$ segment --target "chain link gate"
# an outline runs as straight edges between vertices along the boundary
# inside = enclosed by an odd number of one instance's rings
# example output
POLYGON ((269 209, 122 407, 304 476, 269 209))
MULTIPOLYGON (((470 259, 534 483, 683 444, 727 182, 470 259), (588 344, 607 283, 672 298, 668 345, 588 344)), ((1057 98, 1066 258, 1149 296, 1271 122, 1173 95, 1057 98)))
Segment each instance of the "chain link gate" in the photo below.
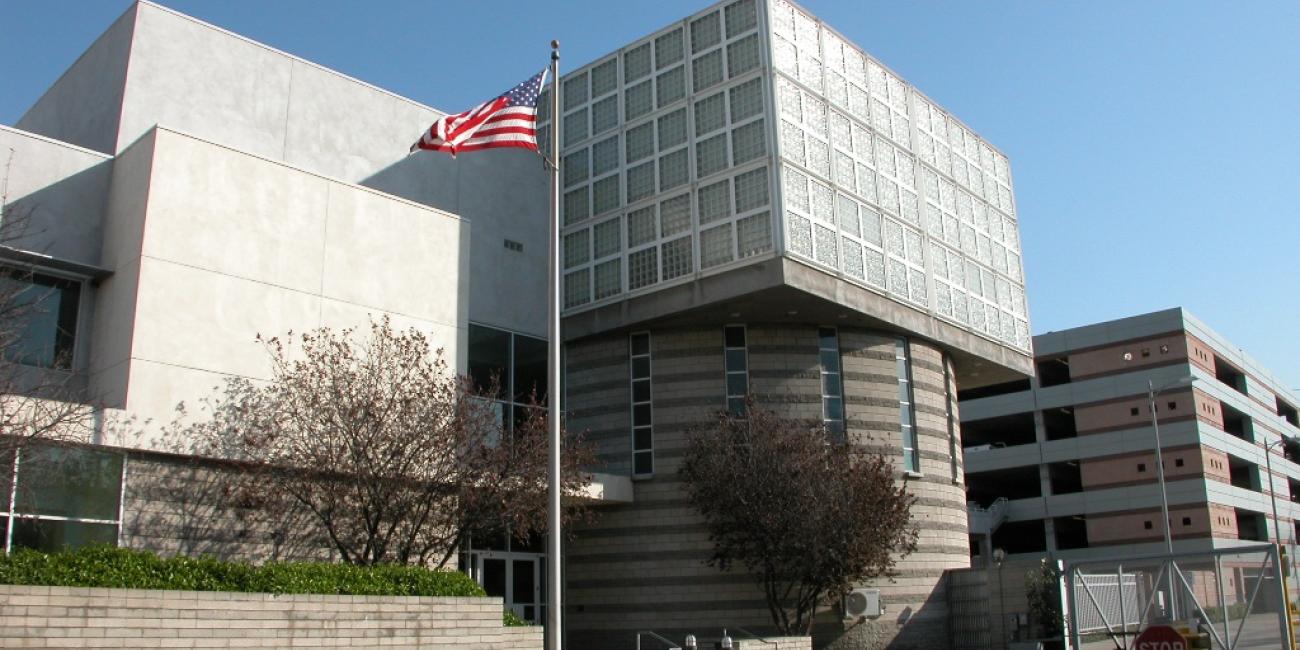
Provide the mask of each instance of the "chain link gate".
POLYGON ((1277 547, 1270 545, 1252 545, 1201 552, 1141 557, 1117 557, 1064 563, 1063 588, 1068 607, 1067 626, 1071 647, 1077 650, 1132 650, 1135 636, 1150 625, 1171 625, 1189 641, 1189 647, 1204 647, 1213 650, 1279 649, 1291 647, 1286 588, 1277 547))

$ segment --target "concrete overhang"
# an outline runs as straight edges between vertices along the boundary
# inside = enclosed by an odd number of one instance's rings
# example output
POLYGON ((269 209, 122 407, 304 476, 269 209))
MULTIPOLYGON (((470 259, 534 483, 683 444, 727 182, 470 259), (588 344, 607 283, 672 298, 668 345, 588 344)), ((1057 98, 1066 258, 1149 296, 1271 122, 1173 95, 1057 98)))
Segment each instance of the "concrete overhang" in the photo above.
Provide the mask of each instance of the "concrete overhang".
POLYGON ((97 281, 112 275, 112 271, 104 268, 70 260, 57 258, 49 255, 0 245, 0 261, 9 265, 25 269, 38 270, 48 270, 92 280, 97 281))
POLYGON ((958 384, 964 389, 1024 379, 1033 373, 1033 356, 986 338, 872 290, 844 280, 790 258, 775 256, 753 263, 584 311, 564 318, 564 339, 574 340, 604 332, 634 329, 640 327, 715 325, 719 323, 753 321, 862 327, 927 339, 953 356, 958 384))

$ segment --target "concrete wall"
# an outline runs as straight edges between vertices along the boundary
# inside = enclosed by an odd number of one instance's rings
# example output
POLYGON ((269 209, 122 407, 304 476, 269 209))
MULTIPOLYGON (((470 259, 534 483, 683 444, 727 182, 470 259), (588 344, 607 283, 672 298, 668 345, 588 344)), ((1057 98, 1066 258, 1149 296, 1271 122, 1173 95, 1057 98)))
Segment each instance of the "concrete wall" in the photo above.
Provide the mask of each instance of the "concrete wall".
MULTIPOLYGON (((724 404, 723 327, 651 329, 655 477, 634 482, 634 503, 600 508, 599 520, 579 531, 566 556, 569 639, 580 647, 610 647, 629 642, 635 629, 651 629, 675 638, 704 629, 739 626, 759 632, 771 628, 763 597, 752 577, 737 570, 725 573, 704 564, 711 549, 703 523, 687 502, 677 472, 689 428, 707 423, 724 404)), ((953 481, 945 402, 943 354, 920 341, 912 341, 913 373, 922 474, 908 478, 909 489, 918 499, 912 514, 921 534, 916 552, 898 562, 896 578, 878 582, 888 609, 885 617, 864 623, 842 622, 838 611, 825 611, 813 633, 816 647, 946 648, 946 610, 943 580, 947 570, 969 565, 963 489, 953 481)), ((568 364, 570 427, 589 430, 605 463, 626 470, 630 455, 628 341, 624 333, 587 338, 569 345, 568 364)), ((855 442, 901 462, 898 395, 893 337, 870 331, 839 327, 848 432, 855 442)), ((792 417, 821 417, 821 397, 816 326, 750 324, 747 329, 750 387, 761 401, 792 417)))
MULTIPOLYGON (((115 171, 104 243, 104 264, 115 272, 97 294, 90 387, 111 407, 127 409, 138 418, 168 420, 178 402, 195 399, 230 375, 265 380, 270 374, 269 358, 255 335, 279 335, 322 327, 365 327, 369 318, 389 315, 397 329, 415 328, 425 332, 457 368, 464 368, 468 296, 468 227, 457 217, 357 186, 349 185, 166 129, 155 129, 121 154, 115 171)), ((118 438, 106 442, 131 446, 142 441, 118 438)))
POLYGON ((112 164, 109 156, 24 131, 0 126, 0 170, 7 168, 7 186, 6 227, 0 231, 0 244, 88 265, 99 265, 104 204, 108 191, 112 164), (26 220, 26 227, 20 232, 7 225, 14 219, 26 220))
POLYGON ((456 598, 247 594, 238 593, 6 586, 0 586, 0 645, 7 647, 75 648, 207 647, 212 648, 356 647, 519 650, 543 647, 541 627, 502 627, 502 601, 497 598, 456 598))

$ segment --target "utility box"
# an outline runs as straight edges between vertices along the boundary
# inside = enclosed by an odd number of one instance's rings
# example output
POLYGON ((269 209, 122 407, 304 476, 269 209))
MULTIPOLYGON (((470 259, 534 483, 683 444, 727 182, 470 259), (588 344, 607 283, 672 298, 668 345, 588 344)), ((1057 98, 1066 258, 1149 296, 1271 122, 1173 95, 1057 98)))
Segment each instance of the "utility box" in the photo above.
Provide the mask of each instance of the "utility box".
POLYGON ((857 619, 862 617, 875 618, 883 615, 884 611, 880 590, 872 588, 855 588, 843 599, 843 608, 845 618, 857 619))

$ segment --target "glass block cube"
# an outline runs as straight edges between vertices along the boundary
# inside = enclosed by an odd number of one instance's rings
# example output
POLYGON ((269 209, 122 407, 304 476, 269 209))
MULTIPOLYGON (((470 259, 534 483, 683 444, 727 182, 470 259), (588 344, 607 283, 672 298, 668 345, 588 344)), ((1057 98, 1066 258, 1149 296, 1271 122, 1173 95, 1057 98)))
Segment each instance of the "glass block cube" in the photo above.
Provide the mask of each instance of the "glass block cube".
POLYGON ((716 227, 701 231, 700 236, 700 246, 701 268, 708 268, 732 261, 733 257, 732 225, 728 223, 716 227))
POLYGON ((869 202, 876 203, 878 199, 876 188, 875 173, 863 163, 856 164, 857 188, 858 194, 864 198, 869 202))
POLYGON ((685 69, 683 65, 660 74, 656 79, 656 108, 663 108, 685 97, 686 92, 685 79, 685 69))
POLYGON ((891 219, 884 219, 885 231, 885 249, 890 255, 905 259, 906 253, 904 239, 904 229, 902 225, 891 219))
POLYGON ((794 13, 795 29, 795 33, 796 41, 799 45, 801 49, 807 49, 813 52, 819 52, 819 29, 816 20, 796 9, 794 13))
POLYGON ((773 35, 773 49, 774 65, 777 70, 796 78, 798 74, 798 55, 797 50, 794 44, 788 40, 778 35, 773 35))
POLYGON ((739 174, 735 180, 735 202, 737 213, 742 213, 768 205, 769 201, 769 178, 767 166, 739 174))
POLYGON ((630 164, 654 154, 654 131, 655 123, 651 121, 628 130, 625 135, 625 142, 626 162, 630 164))
POLYGON ((693 271, 693 239, 690 235, 662 244, 662 279, 666 281, 689 274, 693 271))
POLYGON ((682 108, 658 118, 658 151, 663 152, 686 142, 687 130, 686 109, 682 108))
POLYGON ((892 293, 904 299, 910 299, 908 283, 908 270, 905 264, 900 260, 888 258, 888 270, 887 289, 892 293))
POLYGON ((630 83, 649 75, 651 71, 651 44, 648 42, 625 51, 623 59, 624 83, 630 83))
POLYGON ((803 94, 803 116, 806 129, 820 138, 825 138, 829 137, 827 119, 827 107, 826 103, 809 94, 803 94))
POLYGON ((811 214, 811 207, 808 188, 808 179, 806 175, 786 165, 782 172, 784 179, 784 197, 787 207, 795 209, 805 213, 811 214))
POLYGON ((666 238, 689 229, 691 225, 691 207, 690 203, 691 195, 687 193, 663 201, 659 203, 660 213, 661 236, 666 238))
POLYGON ((648 79, 647 81, 628 87, 624 93, 624 103, 626 115, 626 119, 631 120, 649 113, 653 108, 653 91, 651 83, 648 79))
POLYGON ((696 143, 696 176, 701 179, 725 169, 728 165, 728 137, 725 132, 696 143))
POLYGON ((731 131, 732 143, 732 164, 738 165, 760 157, 766 153, 765 138, 765 120, 760 119, 735 128, 731 131))
POLYGON ((760 42, 757 33, 731 43, 727 47, 727 68, 728 78, 735 78, 759 67, 761 63, 760 52, 760 42))
POLYGON ((815 173, 824 178, 829 180, 832 176, 831 171, 829 154, 830 150, 827 143, 814 137, 808 137, 804 140, 807 152, 807 166, 815 173))
POLYGON ((721 128, 726 125, 726 97, 725 93, 720 92, 695 102, 694 109, 695 135, 699 136, 721 128))
POLYGON ((592 124, 592 134, 596 135, 617 127, 619 122, 618 115, 618 96, 610 96, 593 104, 591 108, 592 124))
POLYGON ((592 68, 591 76, 591 86, 593 98, 599 97, 615 90, 618 84, 617 73, 617 59, 612 58, 592 68))
POLYGON ((681 29, 676 29, 657 37, 654 41, 655 59, 656 69, 661 70, 682 60, 684 55, 683 37, 681 29))
POLYGON ((909 292, 911 300, 922 305, 928 305, 927 285, 924 273, 916 269, 909 269, 909 292))
POLYGON ((582 141, 588 137, 588 112, 585 108, 564 116, 562 121, 563 127, 563 145, 567 147, 582 141))
POLYGON ((614 218, 595 225, 593 229, 593 240, 594 258, 599 259, 621 251, 620 219, 614 218))
POLYGON ((564 265, 566 269, 584 264, 590 260, 590 230, 586 228, 564 235, 564 265))
POLYGON ((617 173, 598 180, 594 182, 592 187, 593 213, 598 215, 620 207, 620 178, 617 173))
POLYGON ((699 53, 721 42, 722 38, 720 17, 717 12, 713 12, 691 22, 690 26, 691 40, 691 53, 699 53))
POLYGON ((799 126, 783 120, 781 126, 781 151, 784 158, 801 165, 806 165, 807 159, 803 131, 799 126))
POLYGON ((616 135, 603 141, 596 143, 592 148, 592 165, 593 175, 597 176, 616 169, 619 164, 619 137, 616 135))
POLYGON ((878 247, 883 247, 881 217, 877 212, 865 206, 860 206, 859 214, 862 230, 862 238, 878 247))
POLYGON ((846 237, 841 238, 841 248, 844 262, 843 271, 854 278, 865 279, 865 272, 863 264, 862 249, 861 245, 846 237))
POLYGON ((594 266, 594 273, 595 289, 594 294, 596 301, 621 293, 621 258, 615 258, 594 266))
POLYGON ((590 217, 589 192, 586 185, 565 194, 563 206, 564 210, 563 221, 566 226, 578 223, 590 217))
POLYGON ((811 222, 807 219, 791 212, 786 213, 788 233, 788 240, 791 251, 809 258, 813 257, 812 227, 811 222))
POLYGON ((658 248, 653 246, 642 250, 631 252, 628 257, 628 282, 629 290, 635 290, 658 282, 658 248))
POLYGON ((818 219, 828 223, 835 223, 833 200, 834 202, 834 193, 829 186, 814 180, 810 184, 811 211, 813 216, 818 219))
POLYGON ((580 73, 563 81, 562 86, 563 101, 562 108, 567 111, 577 107, 587 101, 588 97, 588 77, 586 73, 580 73))
POLYGON ((656 206, 651 205, 629 212, 627 216, 627 245, 630 249, 657 239, 657 231, 656 206))
POLYGON ((738 256, 742 258, 767 252, 772 249, 771 226, 771 217, 769 213, 765 212, 740 219, 736 222, 737 232, 737 244, 738 256))
POLYGON ((858 204, 846 195, 840 194, 836 196, 836 217, 841 231, 857 237, 861 236, 858 217, 858 204))
POLYGON ((588 150, 584 148, 564 156, 561 162, 562 171, 561 175, 566 188, 586 180, 589 175, 589 157, 588 150))
POLYGON ((838 236, 833 229, 817 225, 814 229, 814 237, 815 259, 819 262, 835 269, 839 269, 838 236))
POLYGON ((799 55, 799 72, 798 77, 799 81, 819 94, 823 91, 823 67, 821 61, 810 53, 800 50, 799 55))
POLYGON ((688 150, 684 148, 659 157, 659 190, 662 192, 678 187, 687 183, 689 179, 688 156, 688 150))
POLYGON ((723 81, 724 76, 723 69, 722 50, 715 50, 695 58, 692 62, 692 87, 694 92, 700 92, 723 81))
POLYGON ((868 283, 879 288, 884 289, 886 285, 885 272, 885 257, 883 253, 877 250, 870 248, 864 248, 863 250, 866 272, 866 279, 868 283))
POLYGON ((566 308, 585 304, 591 301, 590 276, 589 269, 583 269, 565 274, 564 293, 564 304, 566 308))
POLYGON ((762 113, 764 105, 762 78, 755 78, 730 89, 730 108, 731 120, 738 123, 750 117, 762 113))
POLYGON ((726 6, 725 10, 726 28, 727 37, 731 38, 755 28, 757 24, 757 16, 755 0, 739 0, 726 6))
POLYGON ((731 216, 730 191, 731 193, 730 179, 723 179, 722 181, 701 187, 698 191, 698 207, 699 221, 702 225, 708 223, 731 216))
POLYGON ((655 165, 653 160, 627 170, 627 203, 633 203, 650 196, 655 192, 655 165))
POLYGON ((850 155, 839 151, 834 151, 834 179, 836 184, 843 189, 856 192, 856 186, 855 163, 850 155))

